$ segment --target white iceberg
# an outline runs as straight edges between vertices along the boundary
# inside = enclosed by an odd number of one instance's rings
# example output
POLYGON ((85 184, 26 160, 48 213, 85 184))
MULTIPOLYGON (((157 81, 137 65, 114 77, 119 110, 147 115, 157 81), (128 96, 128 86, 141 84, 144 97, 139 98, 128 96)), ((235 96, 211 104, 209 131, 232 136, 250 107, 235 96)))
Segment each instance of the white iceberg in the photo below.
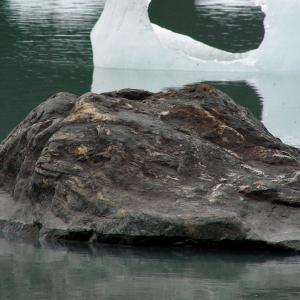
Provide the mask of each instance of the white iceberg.
POLYGON ((151 23, 148 14, 148 7, 151 0, 106 0, 104 11, 91 33, 94 62, 95 67, 129 69, 164 70, 176 70, 232 72, 298 72, 300 68, 300 35, 297 29, 300 12, 300 0, 287 0, 283 5, 282 0, 257 0, 257 4, 261 6, 266 14, 265 23, 266 32, 264 40, 258 49, 241 54, 230 53, 207 45, 191 38, 160 27, 151 23))

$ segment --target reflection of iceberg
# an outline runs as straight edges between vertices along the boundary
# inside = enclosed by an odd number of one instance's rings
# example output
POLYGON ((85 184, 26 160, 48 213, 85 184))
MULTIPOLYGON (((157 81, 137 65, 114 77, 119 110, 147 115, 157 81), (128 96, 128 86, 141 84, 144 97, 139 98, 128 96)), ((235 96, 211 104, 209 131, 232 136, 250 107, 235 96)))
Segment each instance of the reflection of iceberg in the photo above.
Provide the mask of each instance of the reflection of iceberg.
MULTIPOLYGON (((300 81, 300 76, 290 75, 285 74, 284 76, 244 73, 237 73, 231 72, 227 73, 217 72, 213 73, 211 72, 203 73, 183 71, 135 70, 109 69, 98 68, 94 68, 92 91, 100 93, 123 88, 138 88, 156 92, 169 87, 176 87, 181 86, 195 82, 208 81, 239 81, 244 80, 256 90, 260 96, 263 102, 263 121, 269 130, 285 142, 296 146, 300 146, 300 121, 299 117, 300 105, 297 95, 298 84, 300 81)), ((260 99, 255 100, 260 102, 260 99)))
POLYGON ((263 114, 263 121, 266 126, 272 133, 274 135, 282 139, 285 143, 299 147, 300 147, 300 120, 299 116, 300 108, 300 103, 298 95, 299 91, 298 87, 300 80, 300 76, 289 75, 281 76, 267 76, 257 77, 251 81, 256 88, 258 92, 263 98, 264 105, 263 114))
POLYGON ((107 0, 103 14, 95 26, 91 35, 94 54, 94 63, 96 67, 117 68, 148 69, 165 69, 213 71, 232 71, 255 72, 259 71, 266 72, 300 70, 300 56, 296 53, 300 48, 300 38, 295 28, 300 9, 300 2, 296 0, 289 0, 289 5, 282 6, 282 0, 268 0, 268 6, 262 6, 267 15, 266 22, 266 36, 258 50, 248 52, 243 55, 229 53, 206 45, 190 38, 167 30, 151 23, 148 16, 148 7, 150 0, 128 0, 124 1, 114 0, 107 0))

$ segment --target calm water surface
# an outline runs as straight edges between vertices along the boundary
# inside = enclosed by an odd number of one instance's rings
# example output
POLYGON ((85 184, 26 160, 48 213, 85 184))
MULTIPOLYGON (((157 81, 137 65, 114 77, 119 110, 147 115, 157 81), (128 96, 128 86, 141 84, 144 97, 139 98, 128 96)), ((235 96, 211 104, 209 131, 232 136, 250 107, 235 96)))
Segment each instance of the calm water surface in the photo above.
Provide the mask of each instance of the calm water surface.
MULTIPOLYGON (((300 145, 300 106, 297 96, 298 78, 278 78, 259 76, 250 77, 243 80, 219 76, 186 72, 152 72, 127 70, 93 70, 89 32, 103 9, 104 0, 0 0, 0 140, 4 138, 15 125, 22 120, 30 110, 55 92, 64 90, 79 94, 90 90, 103 91, 125 87, 135 87, 156 90, 207 80, 232 96, 235 101, 249 108, 255 116, 264 122, 271 132, 293 145, 300 145)), ((114 248, 93 249, 76 247, 42 247, 0 240, 0 300, 55 299, 147 300, 236 299, 300 299, 300 257, 276 257, 265 254, 242 254, 180 252, 165 250, 114 248)), ((251 0, 153 0, 150 10, 150 16, 153 22, 219 48, 236 52, 241 52, 257 48, 264 37, 263 15, 259 7, 255 6, 251 0)))
POLYGON ((113 248, 109 247, 91 248, 76 246, 59 246, 49 245, 45 247, 10 242, 0 239, 0 300, 92 300, 96 299, 107 300, 210 300, 256 299, 275 300, 300 300, 300 257, 289 257, 271 256, 265 253, 245 254, 238 254, 203 252, 194 252, 186 250, 152 249, 113 248))

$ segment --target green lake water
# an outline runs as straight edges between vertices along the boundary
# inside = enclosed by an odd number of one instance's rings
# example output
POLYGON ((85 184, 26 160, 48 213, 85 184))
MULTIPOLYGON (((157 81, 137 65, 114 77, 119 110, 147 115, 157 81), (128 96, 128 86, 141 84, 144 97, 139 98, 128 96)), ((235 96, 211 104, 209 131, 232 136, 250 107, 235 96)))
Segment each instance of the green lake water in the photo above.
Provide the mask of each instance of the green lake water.
MULTIPOLYGON (((238 103, 249 108, 256 117, 263 121, 268 129, 275 135, 295 146, 300 146, 300 103, 297 91, 299 78, 294 76, 285 78, 264 76, 236 80, 190 72, 154 72, 127 70, 93 70, 91 45, 89 39, 90 30, 98 18, 104 6, 104 0, 0 0, 0 140, 4 139, 11 130, 37 105, 58 91, 68 91, 79 95, 91 90, 100 92, 124 87, 143 88, 153 90, 177 87, 199 81, 209 82, 227 93, 238 103)), ((76 246, 33 245, 11 242, 0 239, 0 300, 57 299, 145 300, 240 299, 300 299, 300 257, 280 257, 265 253, 241 254, 218 253, 148 249, 114 248, 107 247, 91 248, 76 246)), ((227 51, 241 52, 257 48, 264 37, 263 14, 260 8, 255 6, 251 0, 227 0, 227 6, 222 5, 216 0, 153 0, 149 10, 151 20, 162 26, 227 51)))
POLYGON ((255 299, 268 300, 300 300, 300 261, 299 257, 293 256, 288 257, 271 255, 267 253, 222 253, 201 251, 165 249, 151 249, 101 246, 94 248, 72 244, 68 246, 56 245, 48 245, 44 246, 19 243, 0 239, 0 300, 158 300, 232 300, 236 299, 251 300, 255 299))

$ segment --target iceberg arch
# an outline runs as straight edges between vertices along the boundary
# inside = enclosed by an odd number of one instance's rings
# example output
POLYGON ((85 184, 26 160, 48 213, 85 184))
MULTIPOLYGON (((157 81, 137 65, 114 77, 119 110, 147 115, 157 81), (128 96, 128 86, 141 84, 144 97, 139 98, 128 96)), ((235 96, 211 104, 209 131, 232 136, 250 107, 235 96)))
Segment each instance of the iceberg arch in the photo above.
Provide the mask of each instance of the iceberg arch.
POLYGON ((216 59, 217 58, 226 62, 232 62, 241 58, 241 54, 235 54, 214 48, 185 36, 160 27, 154 24, 151 24, 148 13, 148 7, 151 0, 106 0, 105 7, 103 13, 91 32, 91 38, 94 56, 94 66, 105 68, 136 69, 165 70, 171 69, 176 70, 202 70, 204 65, 211 70, 218 66, 216 59))
POLYGON ((300 36, 295 27, 298 23, 297 19, 300 14, 300 0, 290 0, 283 5, 281 0, 257 0, 257 4, 262 6, 262 10, 266 13, 265 24, 266 32, 264 41, 258 49, 241 54, 230 53, 207 45, 191 38, 171 31, 151 23, 148 14, 148 6, 152 0, 106 0, 104 11, 91 32, 91 38, 93 49, 94 67, 126 69, 210 71, 233 72, 259 72, 270 73, 286 71, 291 72, 300 70, 300 36))

